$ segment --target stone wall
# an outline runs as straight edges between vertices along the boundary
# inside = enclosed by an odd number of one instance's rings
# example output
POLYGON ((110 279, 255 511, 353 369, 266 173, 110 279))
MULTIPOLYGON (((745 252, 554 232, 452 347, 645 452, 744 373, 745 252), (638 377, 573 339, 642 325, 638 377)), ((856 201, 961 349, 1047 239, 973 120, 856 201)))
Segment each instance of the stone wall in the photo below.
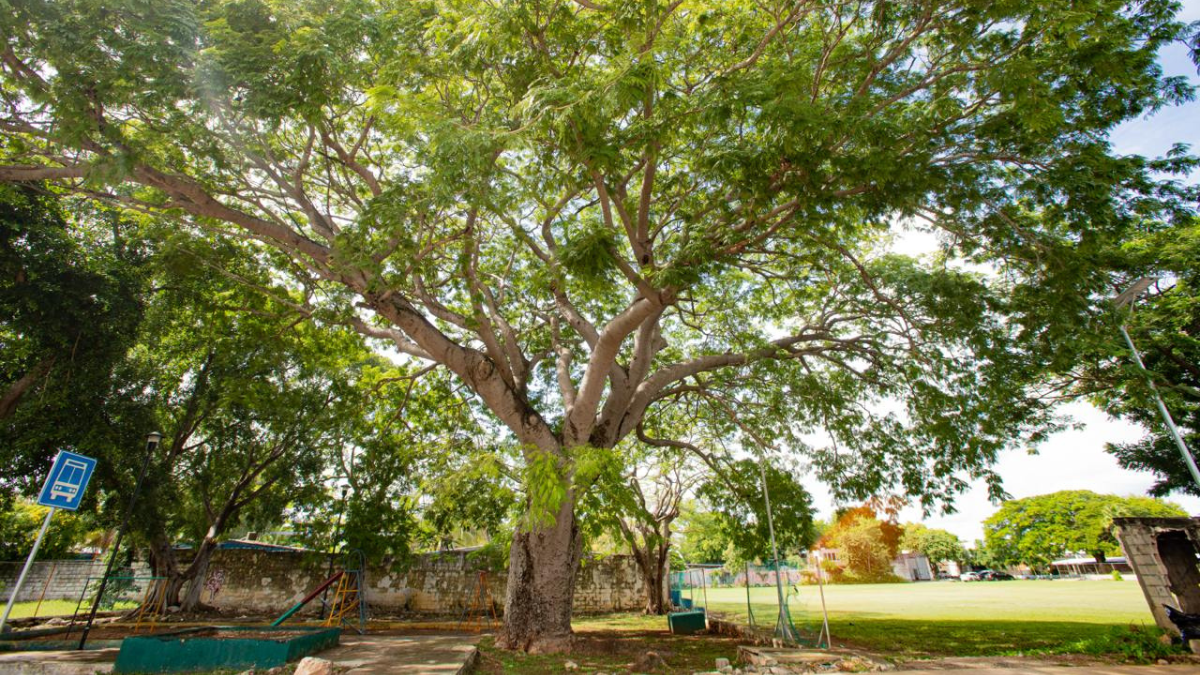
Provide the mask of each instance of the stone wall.
MULTIPOLYGON (((423 555, 407 566, 367 566, 367 597, 373 614, 382 615, 412 613, 455 616, 479 602, 481 578, 487 587, 483 602, 492 601, 498 613, 504 609, 507 572, 503 571, 481 573, 465 552, 448 552, 423 555)), ((329 557, 321 553, 289 552, 267 552, 234 548, 215 552, 200 600, 224 612, 260 615, 281 614, 312 591, 328 576, 329 557)), ((643 581, 631 556, 615 556, 585 562, 577 577, 575 612, 586 613, 639 610, 644 606, 643 581)), ((78 600, 88 577, 96 579, 104 572, 104 561, 36 561, 18 599, 36 601, 45 589, 45 599, 78 600)), ((6 600, 23 563, 0 563, 0 600, 6 600)), ((123 595, 139 600, 143 586, 139 583, 123 595)), ((133 573, 136 577, 150 575, 145 563, 138 562, 133 573)), ((320 602, 314 600, 303 612, 317 613, 320 602)), ((340 568, 341 558, 335 560, 335 569, 340 568)))
POLYGON ((1200 518, 1115 518, 1114 523, 1122 549, 1137 578, 1158 627, 1178 634, 1178 630, 1167 617, 1163 605, 1170 605, 1190 613, 1200 613, 1200 598, 1196 597, 1196 578, 1200 576, 1196 564, 1196 550, 1200 550, 1200 518), (1173 544, 1184 544, 1184 550, 1175 552, 1173 544))
MULTIPOLYGON (((78 601, 89 578, 94 589, 98 583, 98 579, 104 574, 106 560, 62 560, 58 561, 35 561, 17 598, 18 602, 37 601, 45 592, 44 599, 78 601)), ((0 601, 7 602, 24 563, 25 562, 0 562, 0 601)), ((139 562, 127 576, 149 576, 148 566, 139 562)), ((139 581, 123 595, 140 597, 139 591, 144 589, 144 582, 139 581)))
MULTIPOLYGON (((377 615, 412 613, 457 615, 476 603, 479 596, 481 579, 487 584, 483 602, 490 600, 499 612, 503 610, 506 586, 506 571, 480 573, 466 553, 450 552, 423 555, 407 566, 367 566, 367 596, 372 612, 377 615)), ((253 614, 282 612, 295 604, 327 578, 329 559, 325 555, 295 552, 260 552, 248 550, 221 550, 214 555, 202 601, 223 611, 253 614)), ((586 562, 577 577, 575 612, 586 613, 638 610, 644 606, 643 584, 633 559, 628 556, 614 556, 586 562)), ((312 602, 305 612, 318 612, 319 602, 312 602)))

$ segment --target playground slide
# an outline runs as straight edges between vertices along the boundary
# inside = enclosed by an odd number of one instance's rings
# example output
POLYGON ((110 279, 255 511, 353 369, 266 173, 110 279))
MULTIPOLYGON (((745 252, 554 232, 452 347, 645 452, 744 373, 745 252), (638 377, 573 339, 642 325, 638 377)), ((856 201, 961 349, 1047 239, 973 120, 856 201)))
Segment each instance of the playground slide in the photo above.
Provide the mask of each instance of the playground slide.
POLYGON ((319 595, 330 586, 339 580, 344 573, 344 571, 339 570, 323 582, 314 590, 295 605, 288 610, 271 624, 272 628, 280 625, 301 609, 319 595))

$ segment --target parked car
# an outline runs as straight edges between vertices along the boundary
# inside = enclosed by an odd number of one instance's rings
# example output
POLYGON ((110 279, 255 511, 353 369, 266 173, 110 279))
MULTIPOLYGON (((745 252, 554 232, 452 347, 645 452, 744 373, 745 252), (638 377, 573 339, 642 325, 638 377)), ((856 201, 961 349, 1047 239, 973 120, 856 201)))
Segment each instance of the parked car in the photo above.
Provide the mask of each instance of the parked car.
POLYGON ((979 580, 990 581, 1013 580, 1014 578, 1012 575, 1001 571, 986 570, 979 572, 979 580))
POLYGON ((965 572, 960 575, 959 578, 962 582, 978 581, 981 579, 980 574, 975 572, 965 572))

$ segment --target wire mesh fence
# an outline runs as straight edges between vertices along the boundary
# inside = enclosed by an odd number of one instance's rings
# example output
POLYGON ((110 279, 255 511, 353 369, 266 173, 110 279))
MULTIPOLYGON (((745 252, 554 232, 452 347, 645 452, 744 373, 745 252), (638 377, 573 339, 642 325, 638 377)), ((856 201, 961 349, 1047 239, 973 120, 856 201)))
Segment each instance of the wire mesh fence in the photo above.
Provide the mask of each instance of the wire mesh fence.
POLYGON ((773 565, 745 565, 740 569, 732 569, 719 565, 690 565, 686 569, 672 573, 670 589, 672 604, 683 609, 704 609, 709 616, 738 624, 765 637, 772 637, 786 643, 810 646, 828 645, 828 630, 824 619, 823 588, 815 571, 795 567, 784 563, 777 568, 773 565))

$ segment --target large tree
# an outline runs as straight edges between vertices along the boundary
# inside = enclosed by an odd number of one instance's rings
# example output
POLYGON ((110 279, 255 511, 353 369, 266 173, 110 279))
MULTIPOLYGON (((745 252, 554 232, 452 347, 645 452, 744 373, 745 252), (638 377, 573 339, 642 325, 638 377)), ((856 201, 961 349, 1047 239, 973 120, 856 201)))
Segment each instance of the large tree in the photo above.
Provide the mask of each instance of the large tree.
POLYGON ((1004 502, 997 512, 984 521, 986 549, 994 561, 1007 565, 1024 564, 1045 569, 1054 559, 1080 555, 1092 556, 1101 561, 1108 555, 1118 554, 1121 548, 1112 532, 1113 517, 1168 517, 1187 516, 1186 512, 1176 505, 1148 497, 1104 495, 1084 490, 1069 490, 1004 502))
MULTIPOLYGON (((637 431, 648 411, 697 396, 763 399, 779 427, 826 429, 831 441, 812 453, 818 472, 849 497, 895 486, 931 502, 955 494, 1008 444, 1038 434, 1044 409, 1023 387, 1050 360, 1064 324, 1044 321, 1051 305, 1094 281, 1074 268, 1096 244, 1160 214, 1166 193, 1150 174, 1176 165, 1112 156, 1104 135, 1119 122, 1190 95, 1185 83, 1164 79, 1154 61, 1157 48, 1181 35, 1173 3, 1159 1, 887 2, 526 0, 521 2, 234 0, 11 0, 0 7, 3 143, 0 180, 52 179, 79 191, 274 250, 315 309, 455 374, 524 448, 530 516, 513 540, 502 645, 533 650, 566 647, 580 543, 574 461, 583 448, 610 448, 637 431), (991 283, 959 271, 876 255, 873 246, 894 222, 918 220, 949 234, 952 248, 977 260, 1003 260, 1008 274, 991 283)), ((1067 324, 1085 302, 1053 308, 1067 324)))
MULTIPOLYGON (((240 523, 277 523, 284 508, 316 490, 362 416, 369 393, 357 387, 364 370, 384 370, 383 360, 367 351, 357 333, 309 320, 287 300, 295 290, 271 280, 272 272, 237 244, 179 235, 156 255, 153 293, 147 294, 139 340, 116 370, 112 395, 127 403, 110 411, 114 430, 158 428, 165 436, 150 460, 134 526, 150 549, 155 574, 166 578, 166 604, 196 610, 211 557, 221 540, 240 523), (191 545, 190 557, 182 561, 175 547, 181 540, 191 545)), ((143 454, 113 441, 97 470, 102 485, 115 493, 109 506, 121 509, 144 460, 143 454)), ((92 438, 107 432, 98 428, 92 438)))

